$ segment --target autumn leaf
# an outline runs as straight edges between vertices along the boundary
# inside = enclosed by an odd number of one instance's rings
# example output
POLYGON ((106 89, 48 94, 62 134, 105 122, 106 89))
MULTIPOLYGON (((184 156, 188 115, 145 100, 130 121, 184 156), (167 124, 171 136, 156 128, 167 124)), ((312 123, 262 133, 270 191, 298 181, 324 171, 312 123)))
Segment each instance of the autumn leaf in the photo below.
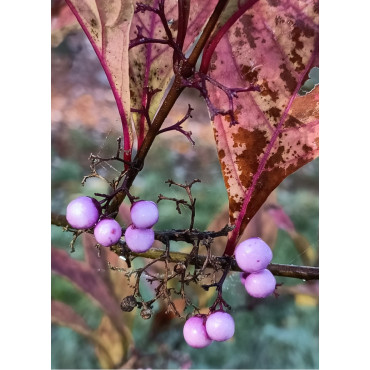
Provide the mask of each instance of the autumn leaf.
POLYGON ((90 338, 93 334, 92 335, 92 330, 87 324, 83 318, 77 313, 68 305, 60 301, 52 300, 51 303, 51 322, 58 325, 62 326, 66 326, 72 329, 78 333, 85 336, 90 338))
POLYGON ((103 316, 98 328, 94 333, 99 339, 99 346, 95 346, 95 352, 100 364, 103 369, 108 369, 117 368, 123 362, 127 359, 128 351, 129 347, 127 342, 125 338, 122 333, 118 331, 108 316, 103 316))
POLYGON ((297 231, 292 221, 281 206, 273 206, 268 207, 268 212, 271 217, 277 226, 281 229, 287 232, 291 238, 296 248, 303 263, 308 266, 311 266, 315 264, 317 257, 317 253, 306 237, 298 232, 297 231))
MULTIPOLYGON (((206 48, 201 66, 201 72, 209 72, 212 79, 228 87, 245 89, 257 86, 260 91, 240 92, 233 102, 234 118, 227 114, 215 116, 213 121, 214 133, 220 162, 229 199, 229 220, 236 227, 230 235, 224 254, 232 255, 238 240, 249 222, 273 190, 280 184, 283 179, 318 156, 318 87, 305 96, 299 96, 298 92, 310 69, 318 63, 318 4, 311 0, 301 1, 259 0, 239 18, 231 16, 231 21, 220 27, 218 33, 224 35, 220 38, 216 32, 206 48), (209 50, 213 51, 210 59, 209 50)), ((216 85, 208 83, 209 96, 213 105, 222 109, 230 106, 229 97, 216 85)))
MULTIPOLYGON (((270 214, 270 210, 278 207, 276 192, 274 190, 260 208, 245 229, 239 240, 240 242, 253 237, 259 237, 265 241, 273 251, 276 242, 278 231, 278 227, 274 218, 270 214)), ((228 209, 228 205, 225 205, 210 224, 207 226, 207 230, 220 230, 229 222, 228 209)), ((227 240, 227 236, 223 237, 219 237, 214 240, 212 244, 212 254, 219 256, 223 254, 227 240)), ((205 247, 200 246, 200 254, 205 254, 206 251, 205 247)))
POLYGON ((76 260, 70 257, 67 252, 56 248, 51 248, 51 267, 53 272, 70 280, 72 283, 89 296, 102 308, 119 330, 123 330, 122 315, 119 304, 101 276, 97 274, 95 270, 89 266, 86 262, 76 260))
POLYGON ((128 50, 129 40, 129 31, 134 10, 133 5, 131 0, 118 0, 109 2, 102 0, 66 0, 67 3, 90 41, 105 72, 114 95, 122 123, 123 135, 123 141, 125 153, 124 158, 129 161, 131 160, 131 154, 133 138, 130 121, 130 93, 128 76, 129 72, 128 50))

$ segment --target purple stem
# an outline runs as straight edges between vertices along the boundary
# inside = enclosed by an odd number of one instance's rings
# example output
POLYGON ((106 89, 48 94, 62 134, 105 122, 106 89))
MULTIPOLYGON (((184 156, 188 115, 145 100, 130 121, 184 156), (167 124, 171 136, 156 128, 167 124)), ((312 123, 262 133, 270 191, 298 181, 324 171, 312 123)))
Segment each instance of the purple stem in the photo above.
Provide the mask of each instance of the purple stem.
POLYGON ((193 144, 191 145, 195 145, 195 143, 193 139, 191 138, 192 132, 190 131, 185 131, 181 126, 181 124, 185 122, 189 117, 192 118, 191 113, 192 109, 189 103, 188 111, 184 117, 179 121, 173 125, 169 126, 169 127, 162 129, 158 132, 158 134, 166 132, 173 130, 179 131, 180 132, 186 136, 188 140, 193 144))

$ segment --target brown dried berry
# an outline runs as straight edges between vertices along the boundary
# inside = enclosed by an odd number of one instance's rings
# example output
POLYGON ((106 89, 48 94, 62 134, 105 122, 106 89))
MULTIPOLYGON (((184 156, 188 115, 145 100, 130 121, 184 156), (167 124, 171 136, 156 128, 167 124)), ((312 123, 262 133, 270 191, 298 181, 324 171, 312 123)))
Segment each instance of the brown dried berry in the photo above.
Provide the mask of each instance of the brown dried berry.
POLYGON ((137 306, 137 302, 134 296, 131 295, 124 298, 123 299, 120 306, 122 310, 126 312, 130 312, 137 306))
POLYGON ((152 310, 148 308, 146 309, 142 309, 141 313, 140 314, 143 319, 150 319, 152 315, 152 310))
POLYGON ((182 263, 177 263, 174 267, 174 271, 179 274, 185 272, 186 270, 186 266, 182 263))

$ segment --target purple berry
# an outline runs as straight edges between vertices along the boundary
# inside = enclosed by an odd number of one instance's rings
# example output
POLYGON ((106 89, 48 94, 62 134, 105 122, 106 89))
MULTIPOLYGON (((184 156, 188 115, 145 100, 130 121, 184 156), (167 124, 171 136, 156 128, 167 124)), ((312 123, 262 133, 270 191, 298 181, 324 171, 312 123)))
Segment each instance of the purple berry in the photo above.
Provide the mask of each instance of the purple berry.
POLYGON ((225 312, 221 311, 216 311, 210 315, 207 319, 206 324, 206 329, 208 336, 212 339, 216 341, 225 341, 231 338, 234 334, 235 328, 235 324, 233 319, 231 315, 225 312))
POLYGON ((272 273, 269 270, 265 269, 258 272, 252 273, 246 278, 245 283, 245 287, 248 293, 252 296, 258 298, 264 298, 270 295, 274 292, 276 285, 276 280, 272 273))
POLYGON ((131 224, 127 229, 125 233, 125 237, 126 243, 130 250, 134 252, 141 253, 149 250, 154 242, 154 231, 151 229, 142 229, 136 228, 131 224))
POLYGON ((117 243, 122 235, 122 231, 121 227, 118 222, 113 219, 103 219, 95 226, 94 231, 94 235, 97 242, 103 246, 108 247, 117 243))
POLYGON ((272 252, 270 248, 262 239, 258 238, 251 238, 244 241, 237 246, 235 250, 235 258, 238 265, 243 271, 250 273, 260 271, 266 268, 271 261, 273 256, 272 252))
POLYGON ((212 341, 207 334, 206 329, 203 318, 198 316, 190 317, 186 322, 184 326, 183 331, 184 338, 188 345, 195 348, 203 348, 211 344, 212 341))
POLYGON ((86 196, 82 196, 75 199, 68 204, 66 211, 66 217, 68 224, 74 228, 79 229, 86 229, 90 228, 95 225, 99 218, 101 213, 101 208, 99 203, 95 199, 86 196))
POLYGON ((143 201, 145 200, 136 202, 132 205, 130 213, 131 215, 132 222, 135 226, 137 228, 143 229, 152 227, 158 220, 159 216, 158 208, 155 202, 149 201, 143 201))

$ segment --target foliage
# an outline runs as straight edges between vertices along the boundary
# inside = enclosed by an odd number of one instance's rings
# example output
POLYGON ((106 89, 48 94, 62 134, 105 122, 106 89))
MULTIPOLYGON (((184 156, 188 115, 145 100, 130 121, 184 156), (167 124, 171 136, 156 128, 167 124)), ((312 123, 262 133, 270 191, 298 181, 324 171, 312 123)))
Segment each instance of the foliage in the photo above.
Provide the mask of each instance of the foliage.
MULTIPOLYGON (((92 342, 100 364, 103 368, 145 366, 146 356, 141 348, 135 346, 132 323, 134 313, 123 313, 128 322, 123 324, 119 301, 130 298, 141 311, 142 318, 150 318, 155 310, 152 332, 160 334, 165 328, 163 321, 195 312, 207 314, 209 306, 212 313, 219 301, 229 307, 222 295, 222 287, 233 262, 232 256, 237 243, 250 235, 269 239, 273 249, 278 227, 287 232, 306 266, 317 264, 317 251, 297 229, 274 197, 274 189, 288 176, 318 156, 318 87, 306 80, 315 77, 313 66, 318 65, 318 3, 314 1, 275 1, 268 0, 192 2, 188 0, 144 2, 124 0, 110 2, 86 0, 81 1, 65 0, 76 19, 59 2, 56 12, 61 19, 53 27, 55 45, 79 22, 91 44, 105 73, 117 106, 122 132, 113 155, 90 154, 90 174, 83 178, 82 184, 91 184, 91 180, 103 180, 103 191, 90 191, 101 199, 104 217, 119 217, 127 228, 130 222, 127 200, 133 203, 138 193, 133 181, 139 183, 144 165, 150 163, 149 151, 159 138, 180 132, 193 145, 204 144, 183 126, 194 115, 192 106, 171 124, 162 128, 183 91, 194 88, 205 101, 212 124, 217 153, 230 205, 212 222, 205 222, 201 229, 221 230, 212 234, 198 230, 195 204, 205 200, 194 196, 192 187, 198 180, 182 184, 169 179, 167 185, 183 189, 189 200, 159 192, 158 200, 174 202, 179 215, 187 208, 191 223, 186 222, 183 230, 156 231, 157 246, 165 244, 160 255, 142 266, 137 266, 134 253, 121 241, 109 249, 95 247, 95 241, 85 234, 83 244, 85 262, 70 258, 67 253, 58 249, 52 249, 52 272, 68 279, 97 304, 103 312, 98 327, 91 327, 82 316, 60 300, 52 301, 53 323, 69 326, 92 342), (170 252, 175 250, 173 240, 187 254, 184 260, 175 264, 170 252), (197 265, 198 254, 203 252, 206 256, 203 265, 197 265), (219 296, 210 307, 213 292, 211 287, 216 287, 219 296), (150 282, 150 287, 143 287, 142 281, 150 282), (119 256, 127 262, 124 268, 119 256), (122 271, 127 282, 122 284, 122 271)), ((311 284, 281 287, 277 292, 296 295, 298 304, 307 304, 307 297, 312 297, 316 306, 317 284, 311 284)), ((275 275, 315 278, 304 268, 270 266, 275 275)), ((62 216, 54 215, 52 222, 74 233, 71 246, 73 252, 83 231, 68 227, 62 216)), ((191 365, 192 357, 177 355, 166 347, 163 351, 169 359, 185 369, 191 365)), ((266 325, 266 337, 284 334, 266 325)), ((147 200, 154 195, 151 188, 147 200)), ((252 309, 257 301, 246 306, 252 309)))

